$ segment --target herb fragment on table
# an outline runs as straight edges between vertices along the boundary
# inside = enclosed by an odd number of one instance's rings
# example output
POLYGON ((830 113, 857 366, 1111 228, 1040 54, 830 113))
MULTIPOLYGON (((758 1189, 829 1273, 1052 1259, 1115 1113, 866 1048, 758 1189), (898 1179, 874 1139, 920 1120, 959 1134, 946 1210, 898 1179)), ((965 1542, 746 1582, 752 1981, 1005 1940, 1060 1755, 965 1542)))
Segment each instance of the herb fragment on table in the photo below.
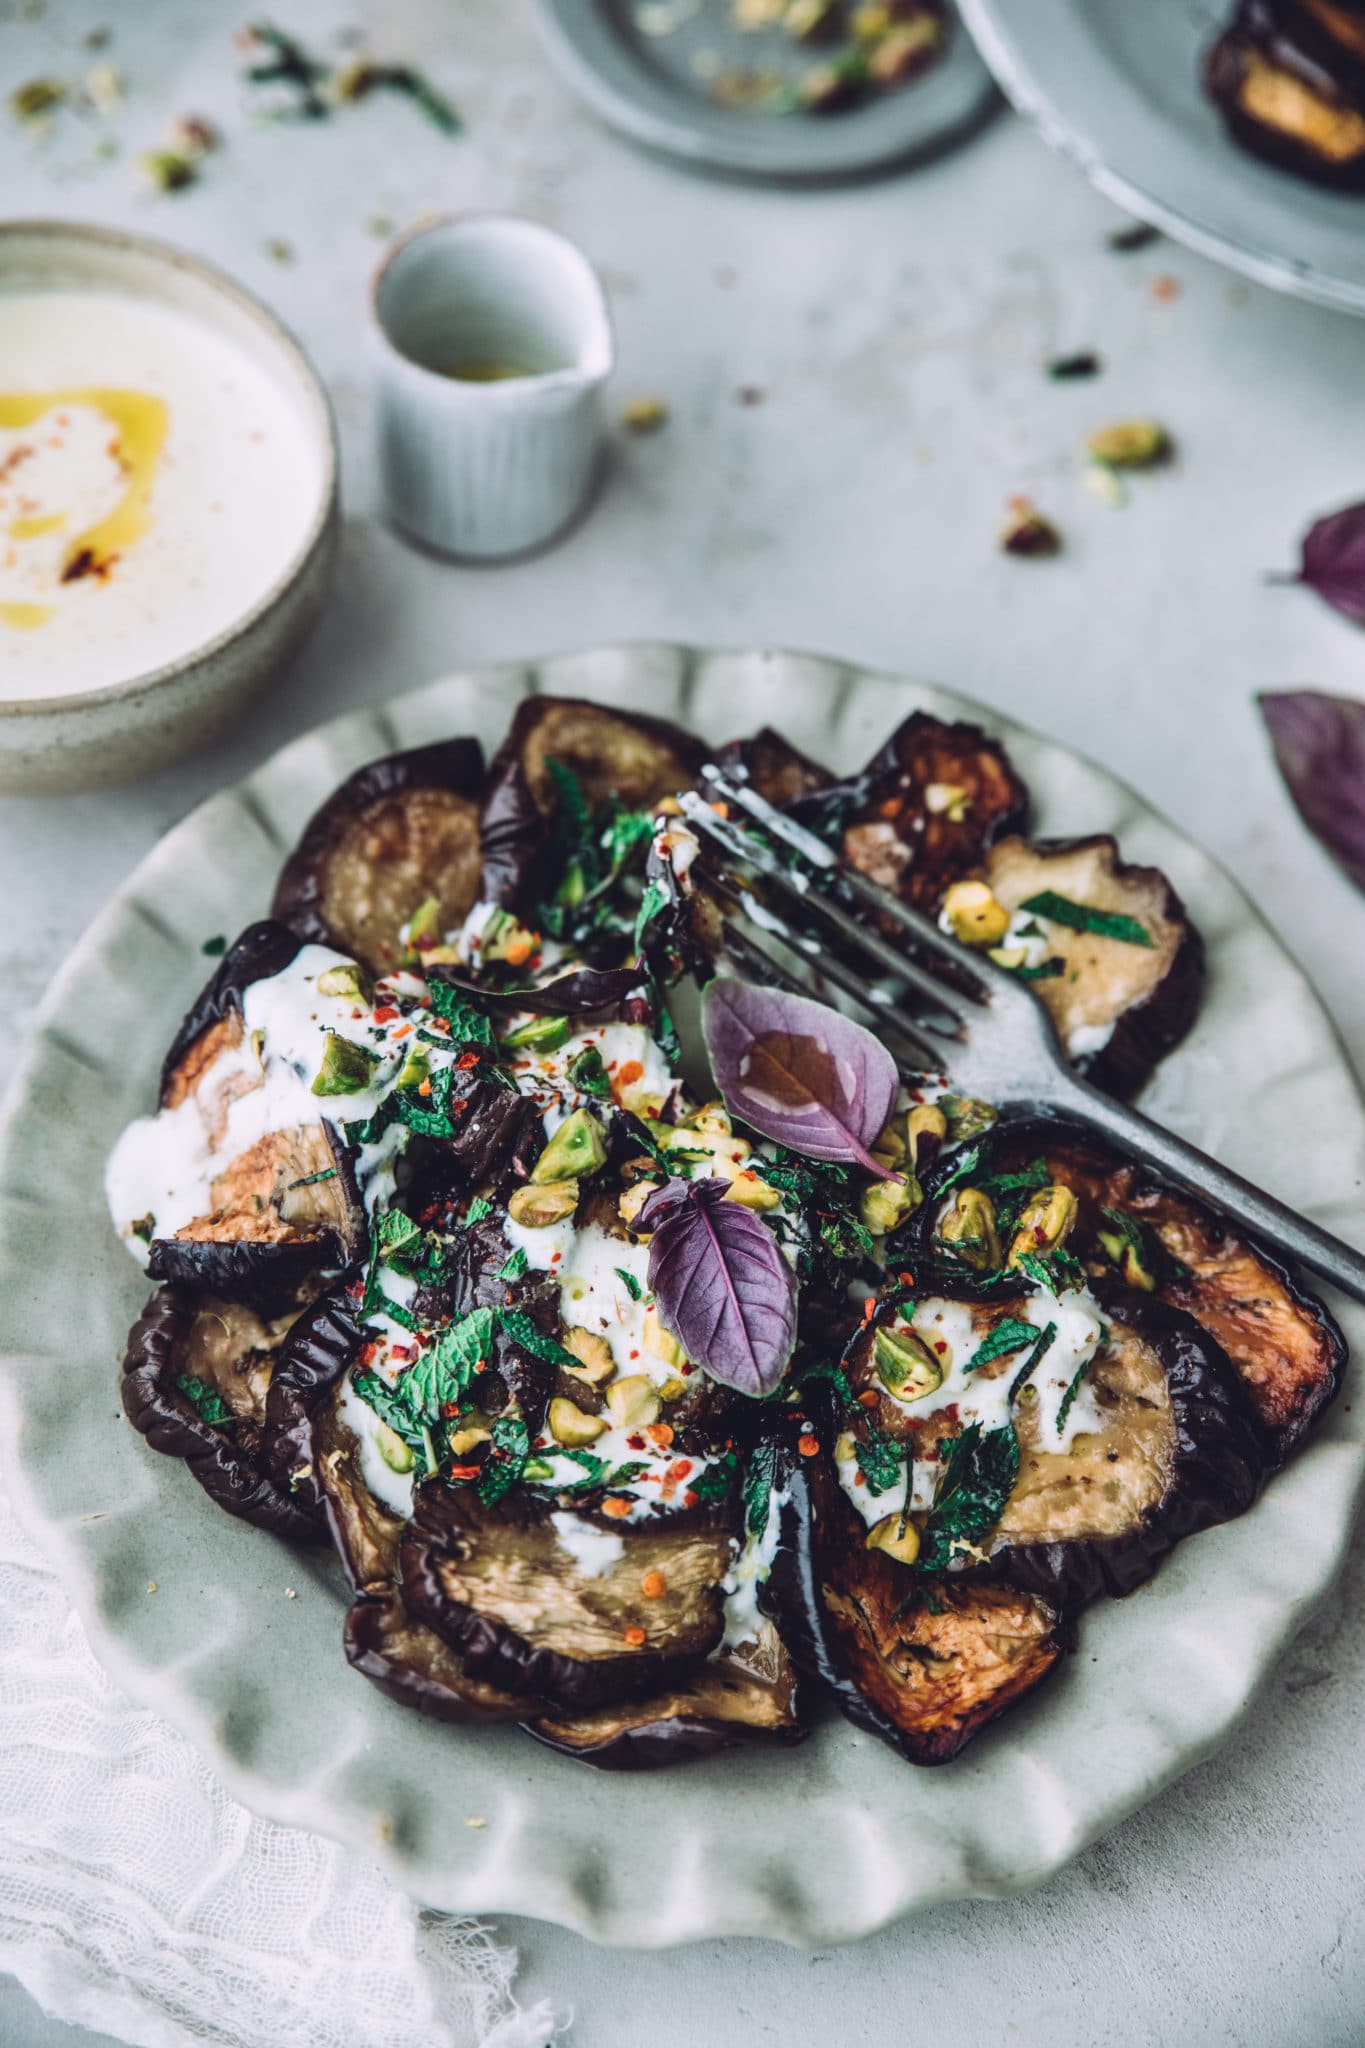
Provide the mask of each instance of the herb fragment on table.
POLYGON ((1126 227, 1113 230, 1106 236, 1105 246, 1110 252, 1123 254, 1136 253, 1146 249, 1162 238, 1161 230, 1146 222, 1136 222, 1126 227))
POLYGON ((1295 578, 1275 579, 1302 583, 1354 623, 1365 626, 1365 503, 1355 503, 1314 522, 1302 541, 1300 571, 1295 578))
POLYGON ((1045 890, 1027 899, 1019 906, 1022 910, 1071 929, 1150 949, 1156 944, 1142 923, 1127 915, 1077 903, 1055 891, 1045 890))
POLYGON ((1091 433, 1087 443, 1088 452, 1093 461, 1118 470, 1150 469, 1168 461, 1174 453, 1174 442, 1167 429, 1154 419, 1142 418, 1110 424, 1091 433))
POLYGON ((1046 365, 1046 374, 1052 381, 1077 381, 1091 378, 1099 374, 1102 368, 1102 360, 1095 351, 1084 350, 1050 359, 1046 365))
POLYGON ((1024 558, 1042 558, 1054 556, 1060 552, 1063 544, 1061 532, 1054 523, 1038 510, 1031 499, 1022 496, 1011 499, 1008 517, 999 534, 999 545, 1002 551, 1024 558))
POLYGON ((225 935, 219 934, 210 937, 203 941, 200 949, 202 954, 208 957, 215 958, 222 956, 225 952, 227 947, 227 940, 225 935))
POLYGON ((629 432, 637 434, 651 433, 661 428, 667 421, 668 409, 665 402, 659 397, 648 395, 641 395, 628 400, 621 410, 621 425, 629 432))
POLYGON ((1264 693, 1258 701, 1284 781, 1302 821, 1356 886, 1365 891, 1365 702, 1314 691, 1264 693))

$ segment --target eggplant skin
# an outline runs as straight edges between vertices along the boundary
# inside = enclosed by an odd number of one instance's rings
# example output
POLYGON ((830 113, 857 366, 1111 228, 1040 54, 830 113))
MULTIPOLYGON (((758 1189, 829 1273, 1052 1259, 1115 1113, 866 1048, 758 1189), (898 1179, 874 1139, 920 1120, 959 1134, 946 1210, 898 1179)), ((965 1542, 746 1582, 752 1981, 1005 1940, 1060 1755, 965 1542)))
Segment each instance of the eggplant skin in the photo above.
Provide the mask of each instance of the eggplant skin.
POLYGON ((149 1249, 148 1276, 177 1288, 248 1304, 266 1314, 278 1314, 295 1305, 322 1269, 341 1269, 348 1261, 341 1240, 329 1230, 265 1244, 243 1239, 154 1239, 149 1249))
MULTIPOLYGON (((1303 1286, 1294 1268, 1200 1201, 1156 1179, 1143 1166, 1121 1159, 1083 1128, 1048 1115, 1005 1116, 989 1139, 977 1176, 1019 1170, 1041 1156, 1052 1178, 1070 1186, 1080 1199, 1080 1216, 1070 1244, 1096 1277, 1114 1272, 1097 1241, 1104 1206, 1127 1214, 1153 1233, 1166 1253, 1186 1269, 1160 1272, 1155 1291, 1161 1300, 1190 1314, 1230 1359, 1249 1396, 1268 1468, 1279 1468, 1303 1439, 1339 1391, 1348 1357, 1346 1339, 1325 1304, 1303 1286)), ((936 1205, 933 1179, 929 1180, 921 1220, 926 1231, 936 1205)))
POLYGON ((217 1428, 203 1420, 176 1382, 196 1364, 191 1347, 196 1318, 209 1315, 223 1322, 242 1311, 234 1305, 211 1302, 165 1286, 151 1296, 129 1334, 122 1370, 121 1394, 126 1415, 155 1451, 182 1459, 209 1497, 228 1512, 291 1541, 324 1541, 326 1532, 320 1517, 276 1483, 266 1466, 257 1400, 253 1397, 242 1413, 235 1407, 233 1428, 217 1428))
POLYGON ((304 940, 286 925, 273 918, 250 924, 222 957, 217 968, 185 1014, 164 1058, 158 1100, 162 1108, 174 1108, 193 1082, 183 1070, 188 1057, 212 1029, 232 1014, 241 1019, 245 989, 255 982, 272 978, 289 966, 300 950, 304 940))
POLYGON ((550 1519, 555 1504, 517 1490, 492 1507, 482 1505, 474 1488, 428 1481, 416 1489, 413 1518, 401 1538, 400 1579, 408 1612, 435 1629, 459 1652, 469 1673, 502 1688, 530 1693, 572 1710, 641 1698, 681 1683, 719 1644, 725 1621, 719 1583, 731 1561, 731 1516, 717 1509, 681 1510, 637 1524, 603 1519, 596 1526, 624 1542, 624 1555, 596 1574, 585 1573, 558 1544, 550 1519), (668 1590, 654 1600, 642 1595, 641 1579, 653 1568, 661 1571, 668 1590), (625 1630, 639 1626, 645 1640, 629 1644, 625 1630))
POLYGON ((457 929, 478 897, 478 806, 483 786, 483 752, 474 739, 455 739, 391 755, 366 764, 340 785, 315 814, 281 872, 271 914, 307 940, 332 946, 380 975, 399 966, 404 951, 399 931, 426 899, 436 898, 441 931, 457 929))
POLYGON ((619 711, 581 700, 533 695, 520 704, 507 737, 491 763, 481 822, 484 897, 507 908, 528 906, 544 893, 551 840, 545 828, 555 809, 554 785, 546 762, 555 759, 575 775, 590 808, 614 797, 632 809, 648 810, 664 798, 692 785, 708 751, 695 737, 664 719, 619 711))
POLYGON ((346 1615, 342 1639, 348 1664, 393 1700, 437 1721, 462 1725, 516 1722, 527 1712, 526 1696, 509 1694, 469 1676, 459 1656, 436 1633, 411 1619, 396 1589, 368 1592, 355 1600, 346 1615))
POLYGON ((1313 182, 1348 191, 1365 191, 1365 37, 1344 40, 1335 30, 1355 27, 1348 1, 1324 8, 1310 0, 1241 0, 1228 27, 1206 53, 1204 85, 1234 140, 1248 151, 1313 182))
POLYGON ((750 737, 729 742, 715 757, 718 766, 732 778, 742 780, 767 801, 782 809, 793 805, 799 800, 834 786, 835 779, 827 769, 813 761, 772 728, 764 727, 750 737))
POLYGON ((319 1298, 294 1324, 278 1358, 266 1398, 265 1423, 267 1454, 276 1483, 309 1512, 322 1513, 326 1497, 315 1457, 314 1426, 318 1409, 339 1383, 364 1342, 364 1330, 352 1298, 344 1291, 319 1298))
POLYGON ((1102 1050, 1074 1061, 1094 1084, 1124 1098, 1138 1092, 1162 1057, 1186 1036, 1197 1015, 1205 980, 1205 946, 1180 897, 1161 870, 1125 863, 1111 834, 1027 843, 1011 835, 996 841, 987 858, 984 875, 998 899, 1011 911, 1030 896, 1050 888, 1079 902, 1133 915, 1153 933, 1157 944, 1150 949, 1053 926, 1051 943, 1066 965, 1066 973, 1033 984, 1064 1039, 1071 1024, 1112 1020, 1111 1036, 1102 1050))
POLYGON ((949 883, 978 869, 987 851, 1000 837, 1026 829, 1029 795, 1001 743, 970 722, 947 723, 925 713, 913 713, 895 731, 859 774, 798 797, 788 806, 794 816, 839 849, 852 865, 927 914, 936 913, 949 883), (961 817, 953 818, 950 807, 933 809, 926 793, 936 787, 961 791, 961 817))
POLYGON ((986 1724, 1030 1693, 1052 1673, 1075 1641, 1071 1609, 1042 1595, 1005 1584, 918 1575, 866 1546, 864 1525, 842 1493, 829 1451, 835 1424, 824 1403, 812 1403, 812 1413, 782 1424, 776 1487, 782 1495, 777 1554, 759 1604, 774 1618, 797 1663, 822 1684, 848 1719, 871 1732, 915 1765, 949 1762, 986 1724), (816 1428, 821 1448, 811 1457, 796 1452, 793 1437, 816 1428))
POLYGON ((570 1715, 551 1711, 523 1724, 527 1733, 554 1750, 605 1771, 631 1773, 666 1767, 711 1755, 738 1745, 767 1739, 790 1745, 809 1733, 802 1715, 798 1675, 770 1621, 763 1626, 770 1645, 770 1672, 762 1673, 731 1651, 714 1658, 681 1686, 643 1700, 614 1704, 570 1715))

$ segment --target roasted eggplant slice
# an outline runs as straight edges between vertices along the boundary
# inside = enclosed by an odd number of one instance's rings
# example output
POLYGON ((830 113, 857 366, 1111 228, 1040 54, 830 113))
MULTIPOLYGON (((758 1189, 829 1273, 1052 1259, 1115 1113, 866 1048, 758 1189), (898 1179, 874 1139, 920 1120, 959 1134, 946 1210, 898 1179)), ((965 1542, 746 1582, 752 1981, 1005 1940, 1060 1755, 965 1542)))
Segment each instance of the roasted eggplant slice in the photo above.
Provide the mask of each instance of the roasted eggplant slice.
POLYGON ((797 1741, 808 1731, 800 1716, 797 1673, 772 1622, 763 1622, 755 1640, 718 1653, 680 1686, 640 1701, 620 1702, 571 1715, 550 1712, 524 1724, 528 1732, 551 1748, 607 1771, 642 1771, 686 1761, 753 1740, 797 1741))
POLYGON ((455 740, 395 754, 367 764, 344 782, 313 817, 279 877, 272 914, 307 940, 328 944, 380 975, 396 970, 407 951, 401 932, 424 906, 433 905, 428 918, 433 938, 458 929, 477 899, 480 872, 479 805, 483 782, 483 753, 474 740, 455 740))
MULTIPOLYGON (((1069 1243, 1094 1275, 1118 1274, 1139 1289, 1191 1314, 1227 1355, 1247 1388, 1271 1464, 1281 1464, 1337 1392, 1348 1353, 1342 1333, 1323 1303, 1302 1287, 1293 1269, 1193 1197, 1160 1182, 1138 1165, 1124 1161, 1078 1127, 1050 1118, 1007 1118, 988 1139, 973 1179, 1016 1173, 1041 1160, 1051 1181, 1065 1183, 1081 1200, 1079 1219, 1069 1243)), ((924 1215, 932 1216, 935 1206, 931 1182, 924 1215)))
POLYGON ((1205 85, 1234 139, 1250 151, 1318 183, 1354 190, 1365 190, 1365 18, 1342 0, 1240 0, 1230 25, 1209 50, 1205 68, 1205 85))
POLYGON ((796 1661, 827 1687, 846 1717, 878 1736, 914 1764, 938 1764, 955 1756, 981 1727, 1041 1684, 1072 1642, 1065 1610, 1048 1598, 1003 1584, 915 1574, 865 1543, 866 1529, 839 1487, 828 1439, 833 1423, 823 1422, 814 1452, 785 1443, 779 1477, 782 1500, 779 1548, 760 1602, 775 1618, 796 1661))
POLYGON ((724 1616, 720 1583, 731 1560, 733 1530, 727 1512, 706 1507, 655 1516, 644 1522, 615 1521, 587 1509, 557 1510, 552 1502, 518 1491, 486 1506, 472 1486, 452 1487, 429 1482, 417 1489, 414 1516, 402 1543, 401 1580, 408 1611, 434 1628, 461 1654, 470 1673, 501 1687, 534 1693, 573 1709, 644 1697, 681 1683, 720 1643, 724 1616))
POLYGON ((835 778, 826 769, 808 758, 772 728, 764 727, 750 738, 732 741, 715 756, 718 765, 732 777, 744 780, 769 803, 781 808, 793 806, 801 799, 832 787, 835 778))
POLYGON ((506 740, 491 764, 482 820, 483 894, 488 900, 508 907, 533 902, 544 890, 546 858, 551 846, 546 823, 555 817, 560 800, 554 763, 573 778, 589 811, 613 801, 635 811, 650 811, 661 799, 691 785, 707 753, 693 736, 662 719, 621 713, 579 700, 532 696, 521 703, 506 740))
MULTIPOLYGON (((854 1440, 872 1422, 881 1438, 904 1444, 914 1462, 915 1490, 951 1489, 951 1459, 967 1428, 1012 1423, 1018 1443, 1017 1475, 993 1526, 963 1545, 952 1568, 985 1569, 1019 1587, 1064 1600, 1126 1594, 1151 1577, 1162 1557, 1183 1537, 1245 1511, 1255 1497, 1264 1463, 1245 1392, 1226 1356, 1190 1316, 1109 1280, 1100 1282, 1099 1314, 1079 1296, 1057 1304, 1051 1344, 1028 1372, 1028 1360, 1047 1323, 1027 1316, 1031 1298, 993 1295, 986 1301, 942 1299, 884 1307, 856 1336, 844 1363, 856 1398, 854 1440), (945 1379, 924 1391, 913 1375, 947 1367, 945 1379), (991 1357, 993 1344, 1012 1335, 1021 1341, 991 1357), (968 1362, 980 1351, 987 1361, 974 1371, 968 1362)), ((913 1520, 934 1526, 927 1506, 913 1520)), ((860 1470, 858 1493, 868 1499, 860 1470)))
POLYGON ((1060 917, 1029 913, 1045 937, 1047 961, 1060 961, 1060 971, 1042 975, 1033 985, 1051 1013, 1066 1052, 1097 1084, 1122 1095, 1137 1091, 1161 1057, 1185 1035, 1194 1020, 1203 986, 1204 949, 1179 897, 1159 869, 1125 864, 1111 835, 1031 845, 1015 835, 994 844, 985 862, 985 877, 996 901, 1013 914, 1039 899, 1060 898, 1060 917), (1151 943, 1135 942, 1142 931, 1151 943))
POLYGON ((411 1620, 397 1591, 365 1593, 354 1601, 345 1618, 343 1641, 348 1663, 394 1700, 439 1721, 458 1724, 483 1724, 521 1720, 527 1710, 526 1696, 509 1694, 469 1676, 459 1656, 435 1632, 411 1620))
POLYGON ((947 724, 923 712, 908 717, 858 776, 799 797, 790 805, 794 815, 841 850, 847 859, 873 880, 927 912, 936 914, 948 883, 978 868, 989 848, 1003 835, 1024 829, 1029 799, 1002 746, 973 724, 947 724))
POLYGON ((258 981, 271 979, 290 965, 302 947, 300 935, 276 920, 268 919, 249 925, 226 953, 180 1023, 163 1062, 159 1097, 160 1107, 174 1109, 189 1095, 196 1094, 220 1053, 240 1046, 243 1036, 243 1001, 246 989, 258 981))
POLYGON ((155 1450, 182 1459, 210 1497, 230 1513, 292 1540, 322 1541, 326 1533, 317 1512, 278 1485, 268 1469, 263 1423, 272 1370, 293 1318, 266 1322, 238 1302, 205 1298, 163 1286, 149 1300, 130 1332, 123 1365, 122 1400, 128 1418, 155 1450))

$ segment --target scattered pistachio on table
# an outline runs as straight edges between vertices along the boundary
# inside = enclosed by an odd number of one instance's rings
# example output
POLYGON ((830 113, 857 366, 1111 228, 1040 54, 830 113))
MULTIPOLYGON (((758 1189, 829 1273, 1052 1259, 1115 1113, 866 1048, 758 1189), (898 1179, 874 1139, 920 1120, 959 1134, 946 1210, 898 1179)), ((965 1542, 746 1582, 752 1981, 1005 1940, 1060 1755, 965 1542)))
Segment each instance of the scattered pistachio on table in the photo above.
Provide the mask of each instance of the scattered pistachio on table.
POLYGON ((621 423, 628 432, 639 434, 657 431, 666 423, 668 412, 665 402, 660 397, 649 395, 639 395, 627 401, 621 412, 621 423))
POLYGON ((999 545, 1003 551, 1026 558, 1054 556, 1061 551, 1063 537, 1055 524, 1039 511, 1030 498, 1020 495, 1010 499, 1008 517, 999 535, 999 545))
POLYGON ((1174 443, 1168 431, 1154 419, 1140 418, 1113 424, 1095 431, 1088 439, 1087 450, 1092 460, 1114 469, 1145 469, 1155 467, 1170 459, 1174 451, 1174 443))

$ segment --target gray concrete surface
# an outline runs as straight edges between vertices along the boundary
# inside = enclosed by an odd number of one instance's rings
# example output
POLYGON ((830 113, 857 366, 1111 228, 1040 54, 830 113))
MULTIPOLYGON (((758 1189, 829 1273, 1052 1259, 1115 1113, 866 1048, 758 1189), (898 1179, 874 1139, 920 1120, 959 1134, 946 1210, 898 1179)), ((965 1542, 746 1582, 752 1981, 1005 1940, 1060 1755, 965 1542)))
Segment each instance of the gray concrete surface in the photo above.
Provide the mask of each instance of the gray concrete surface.
MULTIPOLYGON (((227 744, 149 782, 97 797, 0 806, 0 981, 19 1012, 123 873, 195 801, 319 718, 469 662, 631 636, 805 645, 948 682, 1066 738, 1125 774, 1237 872, 1318 982, 1363 1070, 1362 904, 1299 830, 1271 770, 1250 700, 1256 690, 1304 683, 1360 693, 1365 641, 1305 593, 1267 586, 1312 515, 1365 494, 1360 416, 1365 328, 1250 288, 1166 243, 1126 259, 1104 251, 1113 213, 1017 123, 1003 118, 964 153, 908 179, 805 198, 706 184, 631 154, 581 115, 543 66, 523 0, 293 5, 284 18, 300 33, 368 22, 380 52, 428 61, 466 113, 467 136, 446 143, 402 105, 372 104, 318 129, 251 128, 241 115, 224 10, 205 0, 100 7, 73 0, 22 26, 0 6, 2 79, 87 66, 80 33, 109 21, 130 94, 112 124, 124 154, 96 162, 74 116, 40 149, 0 125, 0 205, 138 224, 220 260, 278 305, 312 349, 336 399, 345 446, 346 556, 327 617, 290 679, 227 744), (367 223, 489 203, 533 211, 576 236, 607 277, 620 337, 619 395, 658 393, 671 410, 661 434, 616 443, 612 474, 592 515, 553 553, 496 570, 457 568, 417 555, 375 523, 366 430, 363 292, 380 243, 367 223), (1179 439, 1179 461, 1112 510, 1084 490, 1077 450, 1090 427, 1137 413, 1157 414, 1179 439), (182 111, 209 111, 231 132, 197 190, 165 199, 138 196, 126 160, 182 111), (1018 563, 993 548, 1007 495, 1030 491, 1067 531, 1058 562, 1018 563), (1101 351, 1104 376, 1075 386, 1046 381, 1044 359, 1081 346, 1101 351)), ((1365 2034, 1364 1779, 1365 1570, 1359 1545, 1342 1587, 1272 1679, 1237 1740, 1031 1899, 943 1909, 853 1950, 807 1956, 742 1942, 665 1956, 613 1956, 544 1926, 505 1923, 524 1955, 522 1990, 575 2008, 574 2048, 738 2048, 739 2042, 1075 2048, 1173 2042, 1235 2048, 1348 2048, 1365 2034)), ((0 1987, 0 2044, 36 2048, 94 2038, 45 2023, 13 1987, 0 1987)))

